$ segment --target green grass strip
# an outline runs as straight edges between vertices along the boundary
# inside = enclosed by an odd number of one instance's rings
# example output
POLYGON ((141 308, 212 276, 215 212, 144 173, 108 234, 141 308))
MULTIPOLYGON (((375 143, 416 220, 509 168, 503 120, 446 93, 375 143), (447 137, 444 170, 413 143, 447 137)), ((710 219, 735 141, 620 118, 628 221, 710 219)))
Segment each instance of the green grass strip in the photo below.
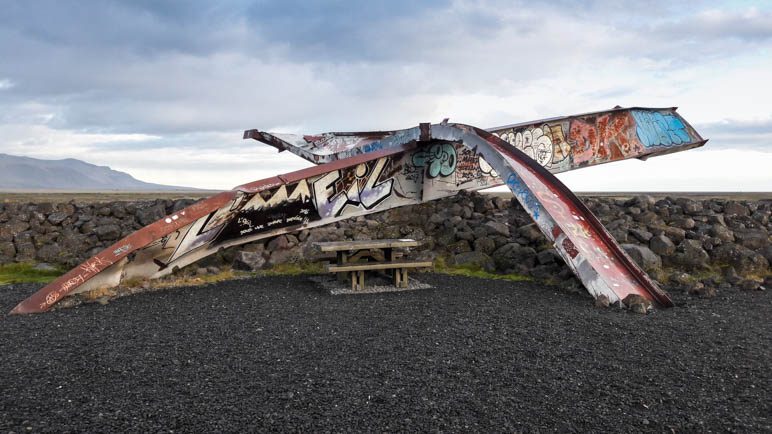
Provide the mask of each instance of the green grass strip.
POLYGON ((13 263, 9 264, 0 264, 0 285, 4 285, 16 283, 47 283, 62 275, 63 271, 59 269, 48 270, 36 269, 35 264, 27 263, 13 263))

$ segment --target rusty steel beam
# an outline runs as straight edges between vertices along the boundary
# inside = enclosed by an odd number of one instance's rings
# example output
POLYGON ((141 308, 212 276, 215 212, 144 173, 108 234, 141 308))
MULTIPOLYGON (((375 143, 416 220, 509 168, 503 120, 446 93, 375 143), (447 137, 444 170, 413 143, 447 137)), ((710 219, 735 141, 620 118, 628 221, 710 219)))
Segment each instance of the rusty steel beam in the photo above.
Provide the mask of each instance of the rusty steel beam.
MULTIPOLYGON (((219 249, 392 208, 419 203, 454 194, 460 189, 476 189, 502 179, 593 296, 607 295, 611 302, 623 300, 626 295, 637 294, 665 306, 671 305, 669 298, 630 259, 587 208, 536 158, 532 158, 525 143, 517 138, 518 127, 490 132, 466 125, 442 123, 389 132, 359 133, 330 133, 323 135, 329 155, 337 155, 329 163, 240 186, 195 204, 135 232, 54 281, 16 306, 12 313, 44 312, 67 295, 116 286, 126 279, 160 277, 214 253, 219 249)), ((569 137, 583 140, 571 145, 571 151, 580 157, 568 160, 581 166, 634 156, 638 157, 703 145, 705 141, 674 112, 636 109, 592 114, 569 121, 569 137), (600 154, 595 158, 584 158, 585 153, 600 154), (616 129, 607 128, 612 120, 616 129)), ((244 135, 286 145, 288 136, 256 132, 244 135)), ((530 129, 530 147, 537 149, 546 141, 533 141, 534 133, 530 129)))
MULTIPOLYGON (((631 158, 646 159, 652 157, 687 150, 706 144, 691 125, 676 112, 677 108, 618 108, 609 110, 545 119, 485 129, 515 146, 552 173, 557 173, 589 166, 631 158)), ((383 131, 364 133, 342 133, 336 132, 313 135, 273 134, 253 129, 244 132, 244 139, 251 138, 275 147, 281 151, 287 150, 315 164, 321 164, 380 149, 383 144, 379 141, 384 137, 399 133, 395 131, 383 131)))

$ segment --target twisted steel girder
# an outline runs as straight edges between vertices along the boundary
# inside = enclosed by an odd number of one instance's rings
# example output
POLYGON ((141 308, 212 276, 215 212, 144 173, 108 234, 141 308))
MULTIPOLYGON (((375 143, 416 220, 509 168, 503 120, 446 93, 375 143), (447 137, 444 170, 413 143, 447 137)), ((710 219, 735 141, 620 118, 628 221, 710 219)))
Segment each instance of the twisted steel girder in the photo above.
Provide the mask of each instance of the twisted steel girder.
POLYGON ((461 189, 475 190, 505 183, 548 239, 593 296, 606 295, 611 302, 622 301, 628 294, 638 294, 663 306, 673 305, 669 297, 632 261, 584 204, 551 173, 626 158, 641 158, 701 146, 706 142, 672 109, 615 109, 615 110, 504 127, 487 131, 464 124, 425 124, 404 130, 369 133, 330 133, 319 136, 297 136, 270 134, 250 129, 245 135, 325 164, 243 185, 203 200, 143 228, 121 240, 50 283, 14 308, 12 314, 44 312, 68 295, 115 286, 130 278, 157 278, 228 247, 406 205, 415 204, 456 194, 461 189))

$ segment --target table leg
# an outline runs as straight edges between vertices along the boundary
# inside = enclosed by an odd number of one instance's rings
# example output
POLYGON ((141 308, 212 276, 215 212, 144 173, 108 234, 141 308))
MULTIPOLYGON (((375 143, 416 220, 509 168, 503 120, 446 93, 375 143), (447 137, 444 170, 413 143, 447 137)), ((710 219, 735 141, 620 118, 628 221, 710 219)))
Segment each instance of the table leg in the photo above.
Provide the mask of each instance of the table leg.
POLYGON ((360 270, 358 271, 351 271, 350 274, 351 282, 353 291, 362 290, 364 289, 364 284, 365 270, 360 270))
MULTIPOLYGON (((348 261, 348 256, 347 252, 343 251, 338 251, 336 257, 337 255, 337 265, 345 265, 348 261)), ((345 272, 338 272, 337 275, 338 281, 343 282, 347 281, 347 277, 345 272)))
MULTIPOLYGON (((384 248, 383 251, 384 257, 384 261, 387 262, 392 262, 393 260, 393 249, 391 248, 384 248)), ((396 283, 397 275, 397 274, 396 270, 391 269, 393 270, 388 270, 384 273, 389 274, 390 272, 393 278, 394 278, 396 283)), ((395 282, 395 286, 397 286, 396 284, 395 282)))

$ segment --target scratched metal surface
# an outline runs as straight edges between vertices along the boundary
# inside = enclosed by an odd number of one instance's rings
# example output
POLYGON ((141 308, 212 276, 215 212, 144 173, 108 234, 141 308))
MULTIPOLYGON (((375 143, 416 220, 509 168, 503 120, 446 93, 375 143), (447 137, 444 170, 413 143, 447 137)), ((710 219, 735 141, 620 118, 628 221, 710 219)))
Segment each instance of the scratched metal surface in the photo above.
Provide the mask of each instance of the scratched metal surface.
MULTIPOLYGON (((622 298, 627 293, 636 292, 667 305, 668 299, 658 296, 658 289, 648 284, 644 275, 629 259, 586 208, 554 176, 518 147, 486 131, 459 124, 423 124, 419 127, 393 132, 349 134, 347 141, 356 142, 358 138, 370 145, 371 151, 333 162, 240 186, 197 203, 131 234, 46 286, 16 307, 12 313, 43 312, 69 294, 116 286, 126 279, 160 277, 214 253, 220 249, 357 216, 436 199, 454 194, 461 189, 476 189, 494 185, 502 174, 515 195, 579 276, 593 295, 607 294, 612 301, 622 298)), ((660 125, 663 130, 652 133, 628 124, 625 133, 635 146, 672 136, 667 124, 660 125)), ((698 146, 705 142, 682 121, 691 145, 698 146)))
MULTIPOLYGON (((606 230, 590 210, 563 184, 548 171, 515 147, 492 134, 469 126, 456 126, 475 132, 458 137, 469 146, 484 139, 490 146, 479 145, 478 149, 506 179, 506 184, 543 233, 594 297, 605 295, 612 302, 621 301, 630 294, 636 294, 666 307, 672 306, 672 300, 631 259, 606 230)), ((453 134, 440 136, 447 139, 453 134)))
MULTIPOLYGON (((486 129, 511 144, 551 172, 557 173, 584 167, 631 158, 646 158, 689 149, 703 145, 704 141, 688 122, 677 113, 675 108, 644 108, 632 107, 533 121, 486 129)), ((328 133, 313 135, 274 134, 254 130, 247 130, 243 138, 252 138, 283 150, 287 150, 309 161, 320 164, 382 149, 384 144, 379 139, 399 132, 393 131, 366 133, 328 133)), ((500 180, 496 185, 501 185, 504 181, 500 180)))

